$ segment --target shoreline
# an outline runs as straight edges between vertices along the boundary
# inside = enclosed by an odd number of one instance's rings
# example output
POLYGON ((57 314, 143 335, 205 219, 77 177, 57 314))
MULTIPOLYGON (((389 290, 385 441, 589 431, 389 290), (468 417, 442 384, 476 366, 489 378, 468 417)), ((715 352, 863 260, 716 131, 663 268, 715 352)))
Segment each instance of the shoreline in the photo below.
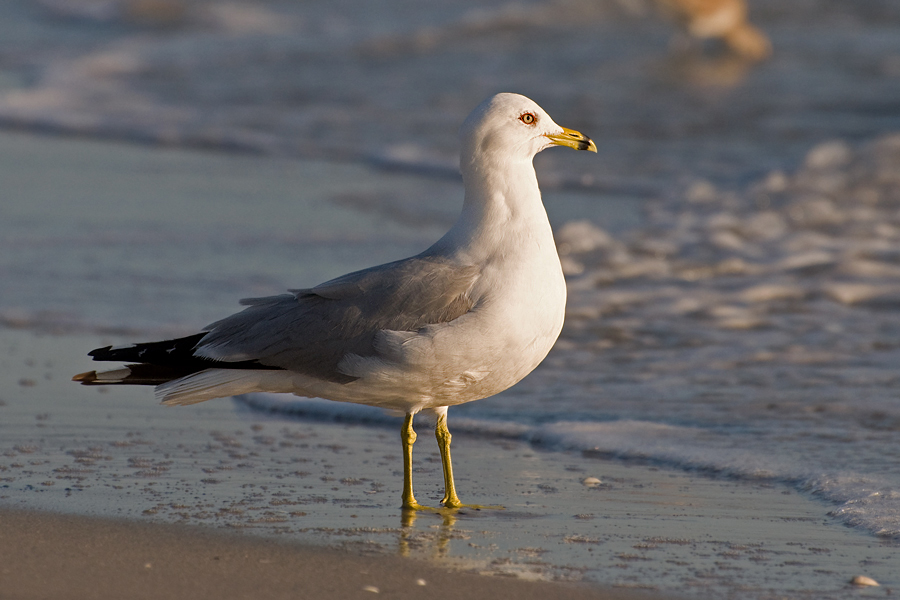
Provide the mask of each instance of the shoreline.
POLYGON ((572 599, 640 600, 652 598, 644 592, 602 589, 584 584, 532 581, 446 570, 420 560, 383 556, 371 556, 208 529, 203 527, 146 523, 0 508, 0 569, 4 598, 40 597, 113 599, 124 598, 151 598, 159 600, 190 597, 195 600, 264 597, 275 600, 282 598, 367 598, 379 593, 397 599, 429 597, 436 600, 464 597, 474 600, 513 597, 523 600, 562 597, 572 599))

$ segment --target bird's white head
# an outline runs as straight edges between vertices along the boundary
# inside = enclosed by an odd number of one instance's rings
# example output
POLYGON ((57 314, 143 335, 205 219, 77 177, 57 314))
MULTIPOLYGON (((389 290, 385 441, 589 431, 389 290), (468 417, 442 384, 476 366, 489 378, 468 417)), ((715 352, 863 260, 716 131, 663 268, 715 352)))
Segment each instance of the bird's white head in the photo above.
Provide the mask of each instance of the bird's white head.
POLYGON ((597 151, 593 142, 586 136, 576 131, 559 126, 537 103, 522 95, 510 93, 500 93, 485 100, 469 115, 460 128, 460 135, 462 147, 462 167, 465 171, 467 164, 513 160, 530 160, 540 151, 554 145, 565 146, 580 150, 597 151))

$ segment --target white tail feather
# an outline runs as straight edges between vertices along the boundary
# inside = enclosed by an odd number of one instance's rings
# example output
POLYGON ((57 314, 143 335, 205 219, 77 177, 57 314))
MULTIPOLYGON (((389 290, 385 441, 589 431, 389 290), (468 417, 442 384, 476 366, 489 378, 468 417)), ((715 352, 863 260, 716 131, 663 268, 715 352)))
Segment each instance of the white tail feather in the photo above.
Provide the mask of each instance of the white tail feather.
POLYGON ((133 372, 127 367, 123 367, 123 368, 112 370, 96 372, 96 381, 99 383, 117 383, 121 382, 133 372))
POLYGON ((221 369, 209 369, 156 386, 156 394, 162 404, 170 406, 194 404, 212 399, 259 391, 288 392, 292 391, 291 373, 283 371, 221 369))

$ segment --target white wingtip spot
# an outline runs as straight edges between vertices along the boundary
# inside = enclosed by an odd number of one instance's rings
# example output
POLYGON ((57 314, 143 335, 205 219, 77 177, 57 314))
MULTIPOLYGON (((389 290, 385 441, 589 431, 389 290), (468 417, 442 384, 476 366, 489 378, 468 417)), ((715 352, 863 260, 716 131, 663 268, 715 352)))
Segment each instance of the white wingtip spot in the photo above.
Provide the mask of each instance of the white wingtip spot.
POLYGON ((96 381, 99 382, 109 383, 122 381, 130 375, 131 375, 131 369, 125 366, 124 368, 100 372, 96 372, 96 381))

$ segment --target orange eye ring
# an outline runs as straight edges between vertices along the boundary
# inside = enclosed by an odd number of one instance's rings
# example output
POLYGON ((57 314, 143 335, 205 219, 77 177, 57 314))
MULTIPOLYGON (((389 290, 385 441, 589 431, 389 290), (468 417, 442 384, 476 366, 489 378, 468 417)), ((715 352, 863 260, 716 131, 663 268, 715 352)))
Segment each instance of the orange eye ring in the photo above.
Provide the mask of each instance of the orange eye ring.
POLYGON ((537 120, 536 116, 532 112, 527 112, 522 114, 518 119, 527 125, 533 125, 537 120))

